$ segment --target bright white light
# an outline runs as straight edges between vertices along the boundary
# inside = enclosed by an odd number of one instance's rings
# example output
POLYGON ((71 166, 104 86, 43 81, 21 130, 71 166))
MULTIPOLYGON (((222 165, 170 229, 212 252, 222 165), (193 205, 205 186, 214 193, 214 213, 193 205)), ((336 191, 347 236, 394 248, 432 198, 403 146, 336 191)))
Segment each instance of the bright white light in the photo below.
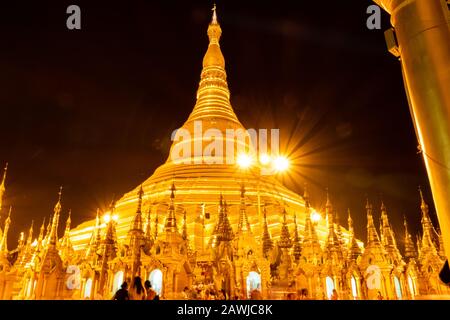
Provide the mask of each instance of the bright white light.
POLYGON ((35 239, 31 245, 32 247, 36 247, 38 242, 37 243, 37 239, 35 239))
POLYGON ((238 166, 245 169, 246 168, 250 167, 252 163, 252 158, 247 154, 239 154, 237 158, 237 162, 238 166))
POLYGON ((111 219, 111 218, 110 214, 105 214, 103 217, 103 219, 105 223, 109 223, 111 219))
POLYGON ((262 165, 266 165, 270 163, 271 160, 269 155, 265 153, 261 155, 260 156, 260 162, 262 165))
POLYGON ((116 214, 112 216, 112 219, 116 222, 117 222, 119 218, 120 217, 116 214))
POLYGON ((317 222, 321 219, 321 215, 316 211, 313 211, 311 215, 311 219, 313 222, 317 222))
POLYGON ((274 168, 276 171, 281 172, 282 172, 288 169, 289 165, 289 161, 286 157, 280 156, 279 156, 275 158, 273 162, 274 168))

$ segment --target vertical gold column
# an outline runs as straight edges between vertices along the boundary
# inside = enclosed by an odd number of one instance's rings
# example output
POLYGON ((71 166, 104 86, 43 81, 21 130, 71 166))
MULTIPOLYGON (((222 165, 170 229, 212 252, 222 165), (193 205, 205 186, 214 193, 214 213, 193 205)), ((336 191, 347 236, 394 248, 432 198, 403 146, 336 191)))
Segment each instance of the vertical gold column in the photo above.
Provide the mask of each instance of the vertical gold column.
POLYGON ((401 58, 400 58, 405 80, 405 87, 410 98, 412 116, 421 146, 443 237, 445 250, 447 257, 450 253, 450 202, 448 196, 450 188, 450 35, 449 26, 450 20, 447 6, 444 0, 373 0, 391 14, 391 22, 395 30, 401 58))

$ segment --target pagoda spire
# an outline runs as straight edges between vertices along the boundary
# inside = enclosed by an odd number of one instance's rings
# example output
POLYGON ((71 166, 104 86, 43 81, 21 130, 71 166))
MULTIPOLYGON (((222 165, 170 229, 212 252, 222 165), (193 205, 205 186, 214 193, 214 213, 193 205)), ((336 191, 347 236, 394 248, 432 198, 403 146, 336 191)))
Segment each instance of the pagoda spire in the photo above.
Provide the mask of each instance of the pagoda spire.
POLYGON ((348 209, 348 227, 350 234, 350 239, 348 245, 348 259, 352 260, 356 260, 361 254, 361 250, 357 243, 354 232, 353 221, 351 217, 350 209, 348 209))
POLYGON ((389 222, 386 206, 382 200, 381 207, 381 224, 382 244, 387 254, 391 257, 392 261, 394 261, 398 264, 402 264, 402 257, 396 243, 394 232, 389 222))
POLYGON ((68 217, 66 221, 65 231, 63 236, 61 240, 61 256, 64 261, 68 260, 71 256, 73 253, 73 249, 70 237, 71 217, 71 210, 69 210, 68 217))
POLYGON ((382 243, 386 249, 389 248, 394 248, 395 246, 395 237, 392 229, 390 225, 386 207, 383 201, 381 203, 381 235, 382 235, 381 239, 382 243))
POLYGON ((227 77, 225 69, 225 60, 220 48, 220 39, 222 32, 218 19, 216 6, 214 5, 212 12, 212 17, 207 30, 207 34, 209 39, 209 45, 203 59, 203 68, 201 73, 201 77, 197 93, 197 99, 196 104, 187 122, 198 120, 205 118, 216 118, 231 121, 242 127, 234 112, 230 103, 230 93, 227 82, 227 77))
POLYGON ((437 254, 437 250, 433 241, 433 227, 429 214, 429 209, 427 203, 426 204, 420 185, 419 188, 419 192, 421 200, 421 206, 422 217, 421 222, 423 231, 421 247, 422 251, 425 250, 431 250, 432 252, 437 254))
POLYGON ((137 205, 136 214, 131 228, 128 233, 130 241, 129 245, 131 253, 131 260, 132 262, 131 273, 133 277, 140 274, 141 260, 141 250, 145 244, 145 234, 143 230, 142 219, 142 201, 144 192, 143 191, 142 184, 138 192, 138 201, 137 205))
POLYGON ((103 291, 106 284, 108 268, 108 262, 116 257, 117 245, 116 225, 117 221, 117 216, 114 214, 115 210, 115 200, 113 199, 110 205, 109 212, 109 219, 105 222, 107 222, 105 236, 101 243, 101 254, 100 271, 99 286, 98 291, 101 292, 103 291))
POLYGON ((185 209, 183 212, 183 219, 182 236, 183 240, 187 240, 188 239, 187 228, 187 213, 185 209))
POLYGON ((72 213, 71 208, 68 213, 68 217, 66 221, 65 234, 65 235, 69 235, 70 231, 71 223, 71 211, 72 213))
POLYGON ((96 215, 95 225, 92 232, 88 247, 86 251, 85 256, 86 259, 90 257, 93 258, 97 250, 101 240, 100 227, 101 229, 100 220, 100 210, 101 209, 97 208, 96 215))
POLYGON ((240 206, 240 210, 238 228, 238 233, 244 233, 246 232, 251 233, 251 229, 246 211, 245 196, 245 187, 243 184, 241 187, 240 206))
MULTIPOLYGON (((3 176, 2 180, 0 184, 0 214, 3 206, 3 200, 4 194, 6 190, 5 184, 6 180, 7 173, 8 167, 8 163, 6 163, 3 174, 3 176)), ((0 231, 1 233, 1 228, 0 231)))
POLYGON ((217 17, 216 6, 215 2, 212 9, 213 13, 211 24, 218 24, 217 17))
POLYGON ((420 236, 421 235, 417 235, 416 238, 416 244, 418 255, 419 256, 421 256, 421 248, 422 250, 421 245, 422 240, 420 236))
POLYGON ((167 233, 177 233, 178 231, 176 218, 175 211, 175 206, 174 202, 175 196, 175 192, 176 188, 173 182, 170 191, 171 189, 170 199, 167 217, 165 222, 164 231, 167 233))
POLYGON ((219 214, 218 221, 215 227, 213 234, 213 241, 212 246, 217 247, 220 242, 228 242, 234 239, 234 234, 230 223, 228 218, 228 214, 227 203, 223 200, 223 196, 221 193, 219 201, 219 214))
POLYGON ((344 251, 345 249, 343 236, 342 227, 340 223, 339 216, 338 212, 335 209, 334 213, 335 217, 334 225, 335 224, 337 239, 338 239, 338 243, 342 248, 344 251))
POLYGON ((145 234, 146 238, 149 240, 151 240, 152 236, 151 231, 151 207, 149 206, 147 213, 146 223, 145 234))
POLYGON ((42 224, 40 228, 40 232, 37 241, 36 251, 41 251, 42 249, 44 240, 45 224, 46 217, 44 217, 42 224))
POLYGON ((411 235, 408 230, 408 227, 406 218, 404 215, 405 240, 404 238, 405 246, 404 244, 405 252, 405 257, 408 259, 416 258, 417 257, 414 243, 411 235))
POLYGON ((303 198, 305 202, 305 207, 310 207, 310 198, 309 194, 308 187, 307 183, 304 183, 304 191, 303 198))
POLYGON ((303 242, 304 244, 308 243, 310 245, 314 242, 318 242, 318 237, 314 226, 311 220, 311 211, 309 194, 307 188, 307 184, 305 183, 304 191, 304 195, 303 197, 305 201, 305 225, 303 237, 303 242))
POLYGON ((369 203, 369 199, 367 198, 366 206, 367 218, 367 236, 368 238, 366 247, 379 246, 381 245, 380 239, 377 232, 376 228, 374 224, 373 215, 372 211, 373 209, 372 205, 369 203))
POLYGON ((288 227, 286 217, 287 214, 285 208, 283 210, 283 220, 281 228, 281 232, 280 239, 278 242, 278 246, 281 248, 288 248, 292 247, 292 243, 288 227))
POLYGON ((52 220, 52 215, 49 215, 48 220, 48 221, 47 225, 43 242, 44 246, 48 246, 47 245, 49 242, 49 238, 51 230, 52 220))
POLYGON ((28 233, 27 239, 26 246, 31 248, 31 246, 33 242, 34 220, 32 220, 31 223, 28 233))
POLYGON ((262 246, 263 256, 267 258, 270 251, 273 247, 273 242, 271 238, 271 236, 268 229, 267 217, 266 212, 266 206, 264 206, 263 209, 263 227, 262 242, 262 246))
POLYGON ((439 229, 438 233, 438 237, 439 247, 438 253, 441 258, 441 259, 445 260, 446 258, 444 244, 443 235, 442 237, 442 233, 439 229))
POLYGON ((19 266, 23 266, 28 262, 30 261, 32 255, 33 243, 33 234, 34 220, 32 220, 31 225, 28 231, 28 233, 25 244, 23 250, 19 251, 19 254, 17 259, 16 262, 19 266))
POLYGON ((293 252, 294 260, 297 261, 300 259, 301 253, 301 243, 298 231, 298 226, 297 221, 296 214, 294 211, 294 233, 293 248, 293 252))
POLYGON ((137 205, 136 214, 133 221, 132 228, 134 230, 141 230, 143 229, 142 218, 142 201, 144 192, 143 191, 142 185, 141 185, 138 192, 138 201, 137 205))
POLYGON ((154 225, 154 239, 156 240, 158 236, 159 222, 159 215, 157 210, 156 213, 154 225))
POLYGON ((10 206, 9 212, 4 224, 4 229, 2 237, 0 241, 0 255, 4 255, 6 257, 8 253, 7 241, 8 233, 10 226, 11 222, 11 218, 12 206, 10 206))
POLYGON ((10 217, 11 213, 11 206, 9 212, 7 219, 5 220, 4 231, 2 237, 0 241, 0 269, 3 270, 9 271, 11 264, 9 260, 8 261, 8 256, 9 252, 7 246, 7 238, 10 225, 11 221, 10 217))
POLYGON ((58 239, 57 231, 58 227, 61 209, 61 208, 62 186, 61 185, 58 195, 58 200, 56 204, 54 209, 54 213, 51 225, 50 234, 49 233, 48 243, 45 245, 52 247, 52 248, 56 248, 56 246, 58 239))
POLYGON ((327 239, 327 243, 326 245, 327 247, 340 245, 339 244, 339 240, 336 233, 334 225, 334 213, 331 201, 330 201, 328 189, 327 187, 326 194, 326 209, 325 207, 326 212, 328 231, 327 239))
POLYGON ((65 229, 63 236, 63 237, 61 240, 61 245, 62 247, 69 246, 70 244, 70 237, 71 219, 71 210, 69 210, 68 215, 66 222, 65 229))

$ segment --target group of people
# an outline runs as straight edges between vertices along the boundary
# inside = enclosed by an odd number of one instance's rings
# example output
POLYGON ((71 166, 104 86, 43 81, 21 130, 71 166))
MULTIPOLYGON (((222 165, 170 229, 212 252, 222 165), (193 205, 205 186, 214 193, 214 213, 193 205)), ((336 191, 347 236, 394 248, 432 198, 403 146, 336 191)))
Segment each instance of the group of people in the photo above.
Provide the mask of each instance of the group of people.
POLYGON ((115 293, 112 300, 159 300, 159 295, 152 288, 151 282, 148 280, 145 281, 144 286, 142 285, 142 281, 140 277, 135 277, 133 281, 132 286, 128 289, 128 282, 123 282, 120 289, 115 293))
POLYGON ((262 299, 260 290, 255 289, 250 292, 248 297, 240 290, 235 290, 233 295, 229 294, 225 289, 217 290, 213 286, 203 285, 195 285, 190 288, 189 287, 185 287, 182 293, 182 299, 189 300, 248 300, 246 299, 254 300, 258 300, 262 299))
MULTIPOLYGON (((151 281, 146 280, 143 286, 141 277, 135 277, 131 287, 128 288, 128 282, 123 282, 120 289, 113 295, 113 300, 159 300, 159 296, 156 291, 152 289, 151 281)), ((229 297, 225 290, 216 291, 214 288, 206 288, 202 286, 190 289, 189 287, 185 287, 182 293, 183 299, 190 300, 227 300, 231 299, 236 300, 244 300, 247 298, 238 293, 233 297, 229 297)), ((300 289, 297 294, 293 293, 289 293, 285 296, 287 300, 309 300, 307 289, 300 289)), ((250 300, 261 300, 261 291, 255 289, 250 292, 250 300)), ((330 300, 340 300, 336 289, 333 290, 330 300)), ((378 290, 377 300, 383 300, 383 297, 378 290)))

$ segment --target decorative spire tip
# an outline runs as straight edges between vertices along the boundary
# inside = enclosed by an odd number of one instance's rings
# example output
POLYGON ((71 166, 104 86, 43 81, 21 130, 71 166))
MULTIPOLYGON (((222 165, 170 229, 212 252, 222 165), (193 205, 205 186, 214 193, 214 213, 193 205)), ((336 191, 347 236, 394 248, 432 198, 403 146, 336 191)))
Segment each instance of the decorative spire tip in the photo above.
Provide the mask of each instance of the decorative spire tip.
POLYGON ((216 4, 214 3, 212 10, 213 12, 212 19, 211 23, 213 24, 217 24, 218 23, 217 19, 216 4))

